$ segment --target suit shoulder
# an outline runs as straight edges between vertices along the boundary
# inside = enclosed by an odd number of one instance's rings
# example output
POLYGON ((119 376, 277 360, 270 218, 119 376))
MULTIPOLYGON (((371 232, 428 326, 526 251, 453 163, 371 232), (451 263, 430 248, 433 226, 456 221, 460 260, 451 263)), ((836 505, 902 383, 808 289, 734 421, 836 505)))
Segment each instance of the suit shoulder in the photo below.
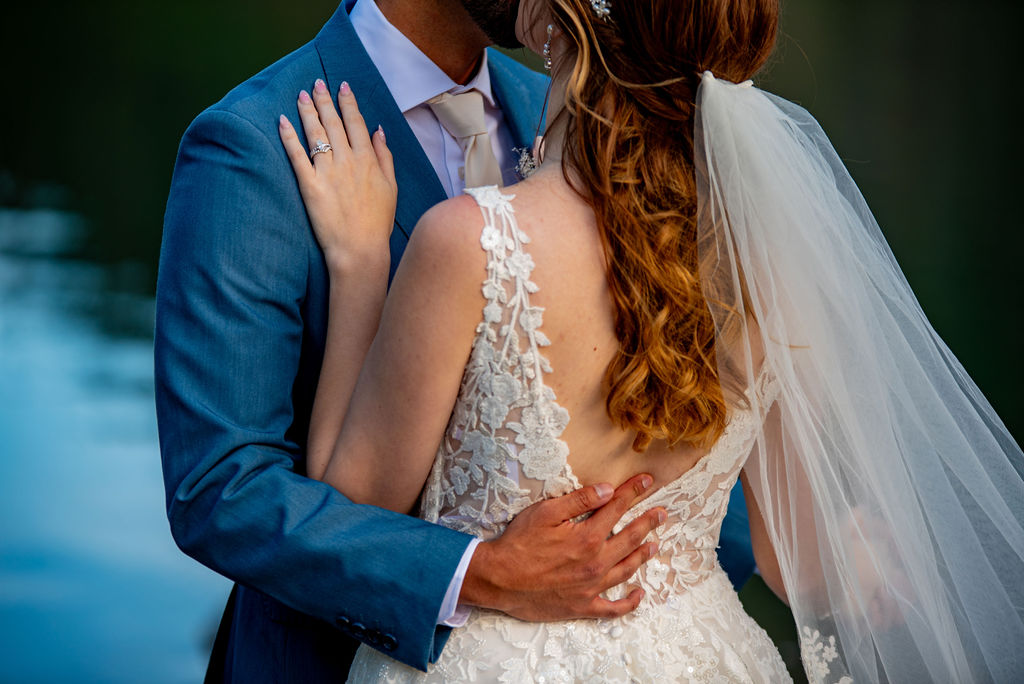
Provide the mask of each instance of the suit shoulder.
POLYGON ((268 109, 287 98, 293 100, 297 97, 298 89, 311 87, 313 79, 323 71, 319 56, 311 41, 271 64, 233 88, 204 112, 227 112, 248 120, 262 119, 268 109))

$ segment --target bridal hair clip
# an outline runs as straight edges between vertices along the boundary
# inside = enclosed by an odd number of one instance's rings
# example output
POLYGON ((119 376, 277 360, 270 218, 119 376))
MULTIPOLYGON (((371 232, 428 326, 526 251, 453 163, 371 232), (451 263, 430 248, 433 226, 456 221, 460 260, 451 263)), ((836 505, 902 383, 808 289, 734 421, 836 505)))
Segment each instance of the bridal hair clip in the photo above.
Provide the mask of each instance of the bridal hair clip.
POLYGON ((610 14, 611 8, 610 0, 591 0, 591 4, 593 11, 597 17, 603 20, 607 20, 610 14))

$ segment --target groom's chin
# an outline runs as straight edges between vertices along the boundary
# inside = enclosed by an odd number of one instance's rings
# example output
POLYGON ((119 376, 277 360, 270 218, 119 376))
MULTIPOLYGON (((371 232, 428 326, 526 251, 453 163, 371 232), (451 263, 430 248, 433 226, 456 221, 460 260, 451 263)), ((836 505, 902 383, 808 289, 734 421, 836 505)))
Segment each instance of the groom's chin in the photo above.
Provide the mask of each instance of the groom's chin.
POLYGON ((516 34, 516 25, 519 10, 520 0, 460 0, 467 12, 473 20, 484 32, 492 43, 500 47, 512 49, 524 47, 516 34))

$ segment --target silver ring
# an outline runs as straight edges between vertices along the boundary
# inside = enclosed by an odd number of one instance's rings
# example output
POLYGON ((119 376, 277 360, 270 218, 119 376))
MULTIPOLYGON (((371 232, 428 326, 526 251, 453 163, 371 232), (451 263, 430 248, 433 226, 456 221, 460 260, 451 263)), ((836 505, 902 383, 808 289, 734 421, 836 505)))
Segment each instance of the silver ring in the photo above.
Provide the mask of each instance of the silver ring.
POLYGON ((311 161, 317 154, 327 152, 332 150, 332 146, 328 143, 317 139, 317 145, 311 150, 310 157, 311 161))

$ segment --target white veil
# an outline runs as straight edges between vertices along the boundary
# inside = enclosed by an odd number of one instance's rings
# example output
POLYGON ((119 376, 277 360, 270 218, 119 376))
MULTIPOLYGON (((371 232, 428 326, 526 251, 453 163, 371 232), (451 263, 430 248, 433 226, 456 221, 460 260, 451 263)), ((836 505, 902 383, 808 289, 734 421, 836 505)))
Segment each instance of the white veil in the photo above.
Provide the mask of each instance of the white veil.
POLYGON ((804 666, 812 682, 1024 682, 1024 456, 994 411, 926 319, 864 200, 821 128, 803 108, 750 86, 719 81, 707 72, 698 91, 695 155, 699 187, 701 278, 718 329, 717 352, 723 385, 764 415, 765 425, 745 467, 777 557, 800 637, 804 666))

